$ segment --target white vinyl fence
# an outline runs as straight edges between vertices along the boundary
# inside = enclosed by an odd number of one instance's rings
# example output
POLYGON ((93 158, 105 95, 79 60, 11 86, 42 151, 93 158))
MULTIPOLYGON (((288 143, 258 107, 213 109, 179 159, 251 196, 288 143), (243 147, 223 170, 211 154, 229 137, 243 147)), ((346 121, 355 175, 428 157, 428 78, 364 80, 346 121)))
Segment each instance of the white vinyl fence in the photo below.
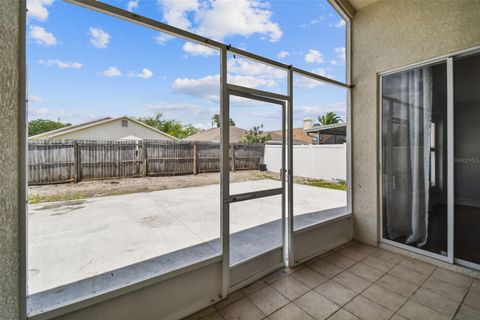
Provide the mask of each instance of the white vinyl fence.
MULTIPOLYGON (((346 144, 334 144, 330 145, 294 145, 293 156, 294 154, 294 176, 298 176, 318 179, 331 180, 339 179, 346 180, 346 172, 347 168, 346 161, 346 144)), ((281 145, 265 145, 265 156, 264 160, 268 171, 279 172, 281 167, 281 145)))

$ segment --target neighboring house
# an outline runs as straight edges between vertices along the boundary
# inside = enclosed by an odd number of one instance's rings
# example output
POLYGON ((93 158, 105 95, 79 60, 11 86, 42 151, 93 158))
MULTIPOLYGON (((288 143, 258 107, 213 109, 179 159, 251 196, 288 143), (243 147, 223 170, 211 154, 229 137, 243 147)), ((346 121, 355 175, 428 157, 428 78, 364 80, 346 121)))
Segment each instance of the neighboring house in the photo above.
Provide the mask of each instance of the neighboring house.
MULTIPOLYGON (((314 140, 313 139, 313 138, 304 132, 304 128, 293 128, 293 143, 298 145, 299 144, 312 144, 314 140)), ((280 130, 275 130, 277 131, 266 132, 271 134, 271 140, 269 140, 269 143, 280 143, 282 139, 282 131, 280 130)))
MULTIPOLYGON (((212 128, 207 130, 201 131, 182 140, 186 141, 195 141, 216 142, 220 142, 220 128, 212 128)), ((245 129, 231 126, 230 129, 230 143, 238 143, 242 141, 248 133, 250 131, 245 129)), ((280 144, 282 140, 282 134, 281 130, 277 130, 279 131, 264 132, 265 135, 270 134, 271 139, 265 143, 270 144, 280 144)), ((294 144, 307 144, 307 142, 300 140, 294 140, 294 144)), ((310 144, 312 140, 310 137, 310 144)), ((293 130, 298 130, 297 128, 293 130)))
POLYGON ((58 139, 98 140, 142 140, 146 139, 153 140, 157 140, 178 141, 179 139, 135 119, 125 116, 114 118, 108 117, 89 122, 57 129, 30 137, 29 140, 58 139))
MULTIPOLYGON (((213 128, 201 131, 182 140, 186 141, 194 141, 215 142, 220 142, 220 138, 221 128, 213 128)), ((240 142, 248 134, 248 130, 238 127, 230 126, 230 142, 235 143, 240 142)))
POLYGON ((304 120, 304 126, 303 130, 305 134, 309 136, 313 144, 342 144, 346 142, 346 135, 347 123, 339 123, 335 124, 325 125, 316 124, 312 126, 313 119, 308 118, 304 120))

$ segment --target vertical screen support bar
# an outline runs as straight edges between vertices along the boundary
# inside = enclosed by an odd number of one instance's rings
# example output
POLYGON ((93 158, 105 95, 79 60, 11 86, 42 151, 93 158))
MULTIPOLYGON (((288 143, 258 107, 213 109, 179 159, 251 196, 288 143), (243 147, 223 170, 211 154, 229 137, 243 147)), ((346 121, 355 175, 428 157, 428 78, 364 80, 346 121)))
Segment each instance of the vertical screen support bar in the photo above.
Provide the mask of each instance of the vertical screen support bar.
POLYGON ((447 246, 447 253, 450 263, 454 263, 454 166, 454 92, 454 79, 453 58, 450 56, 447 60, 447 200, 447 223, 448 227, 447 238, 448 239, 447 246))
POLYGON ((284 264, 288 266, 288 254, 287 235, 288 233, 286 220, 287 210, 287 201, 286 182, 287 178, 286 157, 286 144, 287 136, 286 138, 287 115, 287 103, 284 102, 282 105, 282 137, 281 160, 282 165, 280 174, 282 189, 282 211, 281 209, 282 217, 282 234, 283 256, 283 260, 284 264))
POLYGON ((221 250, 223 258, 222 259, 222 282, 221 298, 227 298, 230 284, 230 231, 229 227, 230 223, 229 218, 229 202, 227 201, 229 196, 229 166, 230 164, 229 153, 229 96, 227 90, 227 49, 221 49, 220 64, 220 107, 221 139, 220 152, 221 156, 220 167, 220 183, 221 187, 220 204, 221 211, 220 224, 221 250))
POLYGON ((293 166, 293 69, 290 67, 288 70, 288 106, 287 110, 288 114, 287 116, 288 122, 288 149, 287 166, 288 164, 287 175, 288 186, 287 195, 288 195, 287 204, 288 209, 287 212, 287 216, 286 231, 287 237, 286 242, 287 258, 288 266, 293 267, 295 263, 294 255, 293 236, 293 166))
MULTIPOLYGON (((352 181, 353 173, 352 154, 352 88, 351 83, 352 79, 351 50, 351 20, 346 18, 346 32, 345 36, 346 48, 346 81, 348 85, 347 94, 347 126, 346 131, 347 163, 347 212, 352 215, 353 212, 353 185, 352 181)), ((377 162, 381 164, 380 158, 381 156, 379 153, 377 160, 377 162)), ((378 138, 376 142, 381 142, 378 138)), ((377 203, 381 203, 381 200, 377 203)), ((381 210, 377 211, 381 213, 381 210)), ((353 233, 353 226, 352 231, 353 233)))

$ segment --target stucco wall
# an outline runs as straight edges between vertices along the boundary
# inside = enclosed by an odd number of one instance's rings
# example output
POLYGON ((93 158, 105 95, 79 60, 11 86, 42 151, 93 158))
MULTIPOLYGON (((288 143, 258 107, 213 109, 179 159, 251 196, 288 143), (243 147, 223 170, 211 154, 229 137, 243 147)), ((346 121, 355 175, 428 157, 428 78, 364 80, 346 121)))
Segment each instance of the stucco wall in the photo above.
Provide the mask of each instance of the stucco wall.
POLYGON ((18 186, 19 173, 18 169, 19 149, 19 122, 19 73, 18 69, 19 53, 19 22, 20 2, 16 0, 2 0, 0 4, 0 127, 0 150, 6 150, 6 152, 0 152, 0 319, 11 320, 19 318, 19 269, 18 186))
POLYGON ((412 0, 384 0, 371 5, 357 12, 352 22, 352 82, 355 87, 352 92, 352 147, 354 236, 359 241, 373 244, 379 239, 378 190, 378 136, 377 73, 385 71, 438 56, 480 45, 480 0, 441 1, 433 0, 416 1, 412 0))

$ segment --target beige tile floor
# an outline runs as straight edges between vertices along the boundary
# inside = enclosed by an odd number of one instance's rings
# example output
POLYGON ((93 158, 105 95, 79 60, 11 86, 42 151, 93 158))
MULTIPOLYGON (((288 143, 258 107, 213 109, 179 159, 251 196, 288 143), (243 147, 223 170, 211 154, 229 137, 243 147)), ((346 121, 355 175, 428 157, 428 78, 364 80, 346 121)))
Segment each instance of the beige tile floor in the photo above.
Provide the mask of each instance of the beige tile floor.
POLYGON ((293 269, 284 268, 232 294, 226 299, 185 319, 192 320, 260 320, 264 319, 277 320, 348 320, 352 319, 379 320, 387 319, 404 320, 480 319, 480 280, 382 249, 364 245, 356 242, 352 242, 311 260, 293 269))

